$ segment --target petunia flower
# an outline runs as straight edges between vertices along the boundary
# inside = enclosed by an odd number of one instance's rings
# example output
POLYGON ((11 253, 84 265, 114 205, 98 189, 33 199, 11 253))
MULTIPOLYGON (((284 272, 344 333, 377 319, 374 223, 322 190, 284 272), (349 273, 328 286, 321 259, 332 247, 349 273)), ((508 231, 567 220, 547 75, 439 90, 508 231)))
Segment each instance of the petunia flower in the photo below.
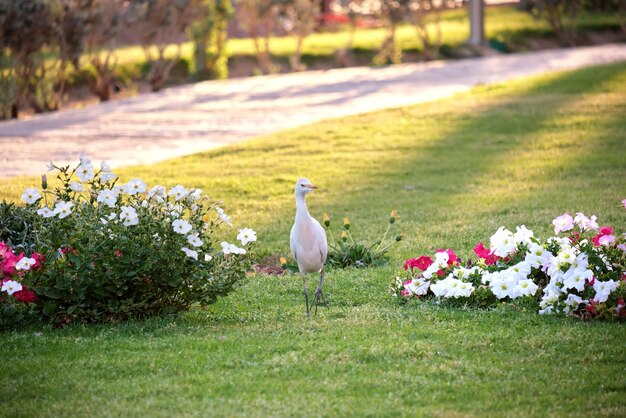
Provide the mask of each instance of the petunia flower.
POLYGON ((557 234, 560 232, 568 231, 574 228, 574 220, 570 214, 564 214, 551 221, 554 226, 554 233, 557 234))
POLYGON ((41 197, 41 195, 38 189, 34 188, 27 188, 23 193, 21 197, 21 201, 28 204, 32 204, 37 202, 41 197))
POLYGON ((21 291, 23 287, 22 286, 21 284, 15 281, 11 280, 7 280, 2 283, 2 285, 1 290, 6 292, 10 295, 12 295, 17 292, 21 291))
POLYGON ((181 249, 187 256, 196 260, 198 259, 198 252, 194 250, 192 250, 186 247, 182 247, 181 249))
POLYGON ((191 232, 192 226, 188 222, 182 219, 177 219, 172 222, 172 224, 174 231, 180 234, 185 234, 189 233, 190 230, 191 232))
POLYGON ((246 245, 251 242, 255 242, 257 240, 256 233, 255 231, 249 228, 244 228, 239 230, 239 235, 238 233, 237 239, 241 241, 242 245, 246 245))

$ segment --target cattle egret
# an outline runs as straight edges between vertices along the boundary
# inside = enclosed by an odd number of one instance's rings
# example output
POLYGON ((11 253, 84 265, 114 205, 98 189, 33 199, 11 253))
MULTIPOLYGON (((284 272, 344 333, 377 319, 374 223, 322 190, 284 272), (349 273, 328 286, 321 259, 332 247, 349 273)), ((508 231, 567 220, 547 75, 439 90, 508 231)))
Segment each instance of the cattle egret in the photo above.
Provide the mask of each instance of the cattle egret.
POLYGON ((310 317, 307 283, 305 275, 309 273, 320 272, 320 278, 314 297, 315 312, 317 313, 317 308, 320 301, 326 306, 326 302, 322 290, 324 271, 323 267, 327 257, 328 248, 326 234, 320 223, 309 214, 306 204, 306 195, 318 187, 314 185, 306 178, 301 178, 296 181, 295 190, 296 210, 295 221, 290 234, 290 244, 291 252, 297 263, 303 282, 307 317, 310 317))

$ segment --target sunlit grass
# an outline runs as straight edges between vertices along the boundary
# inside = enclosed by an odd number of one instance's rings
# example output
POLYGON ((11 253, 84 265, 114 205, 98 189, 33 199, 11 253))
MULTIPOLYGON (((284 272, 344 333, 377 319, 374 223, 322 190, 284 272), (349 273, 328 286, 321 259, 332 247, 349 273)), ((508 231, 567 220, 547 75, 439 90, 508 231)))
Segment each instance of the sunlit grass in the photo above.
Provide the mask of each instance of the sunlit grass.
MULTIPOLYGON (((62 330, 36 328, 0 334, 4 360, 0 369, 0 410, 16 416, 444 416, 625 416, 626 408, 623 373, 626 366, 624 325, 616 323, 583 323, 569 319, 545 317, 504 306, 492 311, 443 308, 434 304, 398 306, 388 297, 388 285, 406 257, 428 253, 440 247, 452 247, 465 258, 478 240, 485 240, 500 226, 526 225, 541 237, 550 232, 551 218, 564 212, 594 214, 620 232, 626 230, 626 212, 619 202, 626 197, 626 94, 626 63, 479 87, 448 100, 327 121, 200 154, 152 165, 118 170, 124 181, 138 176, 152 184, 199 186, 215 199, 223 199, 237 226, 251 226, 259 232, 258 253, 288 255, 288 237, 293 218, 293 183, 304 174, 321 187, 307 199, 314 217, 329 211, 336 228, 342 216, 351 216, 353 234, 377 237, 391 209, 397 209, 406 240, 392 250, 389 266, 373 269, 331 270, 326 275, 325 290, 332 307, 307 321, 299 276, 253 276, 236 292, 206 310, 195 310, 179 317, 114 325, 72 326, 62 330)), ((24 187, 37 184, 37 178, 0 180, 0 197, 17 198, 24 187)))

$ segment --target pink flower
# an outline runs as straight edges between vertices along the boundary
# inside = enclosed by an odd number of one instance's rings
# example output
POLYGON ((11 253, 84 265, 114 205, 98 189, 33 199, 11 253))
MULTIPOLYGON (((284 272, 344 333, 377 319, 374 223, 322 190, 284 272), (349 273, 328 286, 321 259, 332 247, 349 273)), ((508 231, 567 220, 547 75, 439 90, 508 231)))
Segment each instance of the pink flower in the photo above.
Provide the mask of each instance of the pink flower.
POLYGON ((605 235, 601 237, 598 239, 599 245, 606 246, 607 246, 614 242, 616 238, 612 235, 605 235))
POLYGON ((37 302, 38 298, 33 291, 27 290, 24 286, 20 291, 16 292, 13 296, 19 301, 26 303, 32 303, 37 302))
MULTIPOLYGON (((605 236, 610 235, 613 233, 613 228, 608 226, 603 226, 600 230, 599 234, 598 234, 592 238, 592 242, 593 242, 595 246, 597 246, 601 245, 600 243, 600 239, 605 236)), ((615 237, 613 237, 614 241, 615 237)))
POLYGON ((626 208, 626 199, 623 199, 621 203, 623 204, 624 208, 626 208))
POLYGON ((24 253, 19 254, 17 256, 11 252, 7 252, 5 257, 2 262, 1 266, 3 271, 6 276, 12 276, 15 271, 15 265, 24 257, 24 253))
POLYGON ((574 221, 571 215, 567 214, 564 214, 551 221, 554 226, 554 231, 556 235, 560 232, 571 230, 574 226, 574 221))
POLYGON ((494 254, 490 249, 484 247, 484 243, 480 242, 474 247, 474 251, 478 257, 485 260, 486 265, 493 265, 498 261, 499 257, 494 254))
POLYGON ((443 249, 440 249, 436 251, 439 252, 447 252, 449 257, 448 261, 448 265, 451 266, 454 264, 458 264, 458 258, 452 249, 446 249, 448 250, 443 249))
POLYGON ((423 271, 427 269, 433 262, 433 261, 430 257, 424 256, 422 256, 416 259, 414 258, 405 261, 404 268, 405 270, 417 268, 423 271))

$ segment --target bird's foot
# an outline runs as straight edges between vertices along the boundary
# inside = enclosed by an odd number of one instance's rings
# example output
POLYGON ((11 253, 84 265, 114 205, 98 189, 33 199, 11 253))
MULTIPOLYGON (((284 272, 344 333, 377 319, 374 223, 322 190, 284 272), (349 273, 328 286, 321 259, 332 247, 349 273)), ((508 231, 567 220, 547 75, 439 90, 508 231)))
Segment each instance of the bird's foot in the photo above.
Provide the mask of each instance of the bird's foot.
POLYGON ((325 299, 325 298, 321 289, 317 289, 315 293, 314 298, 315 314, 317 314, 318 306, 320 304, 328 308, 329 306, 325 299))

